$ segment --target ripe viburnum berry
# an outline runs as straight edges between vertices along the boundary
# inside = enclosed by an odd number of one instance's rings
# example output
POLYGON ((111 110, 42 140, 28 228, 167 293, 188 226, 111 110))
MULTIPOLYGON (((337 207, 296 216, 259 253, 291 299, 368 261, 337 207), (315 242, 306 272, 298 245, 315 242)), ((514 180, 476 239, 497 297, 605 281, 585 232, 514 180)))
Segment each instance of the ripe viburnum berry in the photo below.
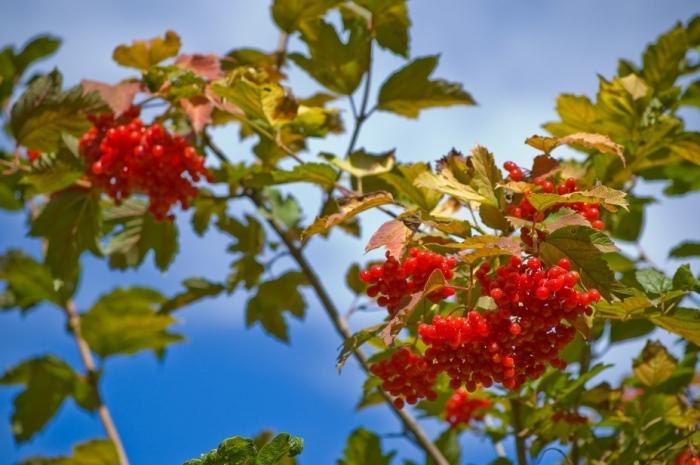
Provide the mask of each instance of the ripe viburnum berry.
MULTIPOLYGON (((542 212, 537 211, 528 200, 528 194, 525 193, 517 205, 513 204, 508 206, 507 212, 510 216, 536 222, 542 221, 547 215, 565 207, 574 210, 586 219, 594 229, 602 230, 606 226, 600 218, 600 205, 596 203, 563 203, 555 205, 542 212)), ((577 192, 577 181, 573 178, 568 178, 557 185, 547 178, 539 177, 533 180, 542 193, 564 195, 577 192)), ((513 162, 509 161, 504 164, 504 168, 509 172, 511 181, 520 181, 523 177, 522 170, 513 162)), ((526 244, 532 246, 532 231, 528 228, 521 228, 521 237, 526 244)), ((538 240, 543 239, 544 235, 542 231, 537 230, 538 240)))
POLYGON ((418 333, 427 348, 422 358, 427 364, 430 379, 434 379, 442 372, 450 378, 450 385, 454 390, 464 386, 472 393, 478 386, 489 387, 496 382, 508 389, 517 388, 527 380, 541 376, 548 365, 562 369, 567 364, 559 358, 559 353, 575 336, 573 323, 580 315, 592 313, 590 305, 601 298, 597 290, 580 291, 574 290, 580 279, 578 272, 572 270, 570 261, 562 258, 556 266, 545 267, 538 258, 532 258, 524 263, 515 255, 508 263, 491 272, 490 265, 484 264, 474 273, 481 286, 481 293, 493 297, 497 308, 480 313, 472 309, 465 315, 435 316, 430 324, 419 324, 418 333))
MULTIPOLYGON (((401 396, 396 405, 403 405, 402 396, 411 401, 427 396, 431 391, 428 384, 444 372, 450 379, 450 385, 454 390, 466 386, 467 391, 474 392, 479 385, 487 388, 498 382, 507 389, 515 389, 529 379, 535 379, 543 374, 547 366, 563 369, 567 363, 559 358, 560 351, 575 337, 574 321, 582 315, 591 315, 591 305, 602 297, 596 289, 581 291, 575 289, 580 280, 579 273, 572 270, 570 260, 563 258, 555 266, 547 267, 534 257, 524 262, 514 255, 508 263, 492 271, 488 263, 481 265, 475 273, 483 294, 494 299, 497 308, 481 313, 472 309, 465 315, 435 316, 430 324, 419 324, 418 335, 427 347, 422 357, 409 351, 373 366, 372 371, 386 382, 385 387, 393 396, 401 396)), ((370 281, 381 277, 380 272, 370 269, 362 275, 370 281)))
POLYGON ((690 448, 686 448, 679 453, 674 459, 675 465, 700 465, 700 456, 696 455, 690 448))
POLYGON ((211 175, 204 166, 204 159, 183 137, 171 134, 159 124, 144 125, 138 117, 140 108, 133 107, 118 118, 111 114, 90 115, 93 127, 83 135, 80 141, 81 152, 89 167, 88 177, 96 187, 101 188, 118 203, 133 194, 142 194, 149 197, 149 209, 157 219, 173 218, 168 212, 178 202, 185 210, 198 192, 194 184, 202 178, 211 179, 211 175))
POLYGON ((428 368, 428 364, 423 358, 404 347, 400 349, 389 358, 376 363, 371 366, 371 372, 383 381, 382 388, 396 398, 394 403, 397 408, 402 408, 405 402, 414 404, 421 398, 427 398, 432 401, 437 397, 432 388, 436 377, 428 368))
MULTIPOLYGON (((386 307, 391 316, 395 314, 401 306, 402 300, 406 297, 423 290, 431 274, 436 270, 441 270, 446 281, 452 279, 457 262, 456 258, 443 256, 433 252, 412 248, 409 252, 409 256, 400 262, 387 251, 385 263, 376 265, 366 270, 361 271, 359 276, 362 281, 369 284, 366 295, 377 299, 377 304, 382 307, 386 307)), ((438 302, 455 294, 455 290, 450 287, 443 287, 430 293, 427 297, 431 302, 438 302)))
POLYGON ((445 403, 445 419, 452 427, 456 427, 461 424, 467 424, 472 420, 482 421, 484 417, 484 410, 490 407, 492 403, 489 399, 483 399, 471 398, 467 391, 463 388, 458 388, 445 403))

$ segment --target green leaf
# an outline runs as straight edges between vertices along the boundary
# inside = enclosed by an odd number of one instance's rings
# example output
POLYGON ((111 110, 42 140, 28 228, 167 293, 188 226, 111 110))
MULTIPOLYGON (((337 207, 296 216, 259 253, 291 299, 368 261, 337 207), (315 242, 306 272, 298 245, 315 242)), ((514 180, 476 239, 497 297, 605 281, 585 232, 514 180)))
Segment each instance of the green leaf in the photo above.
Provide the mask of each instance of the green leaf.
POLYGON ((251 121, 270 128, 276 128, 292 122, 296 117, 298 105, 295 99, 277 82, 273 82, 267 73, 250 68, 238 68, 231 73, 225 81, 218 81, 212 85, 212 90, 221 97, 240 108, 251 121))
POLYGON ((78 266, 79 257, 83 251, 89 250, 98 255, 102 254, 98 240, 101 232, 102 219, 100 209, 99 194, 84 190, 68 190, 54 195, 31 225, 30 235, 34 237, 42 237, 47 240, 46 261, 54 277, 66 279, 73 277, 78 266))
POLYGON ((366 286, 364 282, 359 279, 359 274, 361 270, 359 263, 353 263, 346 272, 346 284, 350 290, 357 295, 360 295, 364 293, 366 286))
POLYGON ((300 291, 301 287, 308 284, 306 278, 301 272, 289 271, 276 279, 264 282, 258 288, 256 295, 249 299, 246 308, 246 326, 249 327, 256 323, 261 324, 264 330, 281 341, 288 342, 288 328, 283 313, 288 312, 299 319, 304 316, 306 304, 300 291))
POLYGON ((700 242, 686 241, 673 248, 669 253, 669 257, 678 258, 684 258, 689 257, 700 256, 700 242))
POLYGON ((685 57, 688 47, 685 28, 679 24, 669 31, 659 37, 656 42, 648 46, 643 55, 643 76, 646 82, 650 84, 658 91, 664 90, 673 85, 680 73, 680 66, 685 57))
POLYGON ((528 195, 528 199, 534 208, 540 211, 545 211, 557 205, 572 203, 598 203, 610 211, 617 211, 618 206, 627 209, 626 193, 610 188, 606 186, 600 185, 587 190, 563 195, 543 193, 534 193, 528 195))
POLYGON ((62 76, 55 70, 50 74, 41 76, 31 82, 12 108, 9 126, 17 143, 27 148, 43 152, 56 152, 63 133, 78 136, 83 134, 91 125, 85 114, 100 110, 104 105, 99 96, 95 93, 84 94, 80 85, 61 93, 62 76))
POLYGON ((23 310, 29 309, 43 301, 48 301, 62 307, 62 299, 54 284, 53 278, 48 268, 19 250, 10 249, 4 255, 0 256, 0 279, 6 282, 5 296, 2 303, 5 308, 18 307, 23 310))
POLYGON ((258 465, 276 465, 288 457, 294 457, 302 452, 304 445, 303 439, 299 437, 289 435, 288 433, 281 433, 275 437, 268 443, 259 450, 255 464, 258 465))
POLYGON ((307 44, 310 56, 305 56, 298 53, 293 53, 288 56, 295 64, 304 70, 317 81, 328 89, 339 94, 350 95, 356 90, 364 74, 368 69, 370 58, 370 39, 365 25, 358 21, 354 22, 350 27, 350 35, 347 43, 342 42, 338 34, 332 25, 322 20, 305 22, 301 27, 301 38, 307 44))
POLYGON ((659 341, 647 341, 646 345, 638 358, 634 360, 633 367, 634 374, 644 385, 652 387, 659 385, 671 377, 677 365, 677 360, 670 355, 665 347, 659 341))
POLYGON ((274 184, 283 184, 301 182, 307 182, 321 186, 326 190, 335 184, 337 177, 337 172, 330 165, 323 163, 305 163, 302 165, 297 165, 290 171, 278 169, 274 169, 267 172, 257 173, 253 176, 252 180, 245 183, 251 187, 262 187, 274 184))
POLYGON ((18 78, 27 70, 30 65, 55 53, 61 45, 61 39, 48 35, 41 35, 30 40, 14 58, 14 63, 18 78))
POLYGON ((342 159, 329 154, 320 154, 331 163, 339 168, 343 171, 348 172, 353 176, 360 178, 367 176, 377 175, 391 171, 396 161, 394 150, 379 154, 371 154, 364 151, 364 149, 360 149, 350 154, 346 159, 342 159))
POLYGON ((263 251, 265 244, 265 231, 261 223, 254 217, 250 215, 246 215, 247 224, 230 217, 221 217, 217 223, 217 227, 222 231, 230 235, 236 239, 235 243, 229 246, 228 250, 232 252, 238 252, 252 255, 256 255, 263 251))
POLYGON ((313 235, 327 232, 333 227, 345 221, 354 217, 360 213, 369 209, 388 204, 394 203, 394 199, 389 193, 380 191, 365 195, 349 198, 344 204, 339 206, 339 212, 330 215, 317 218, 302 234, 302 239, 306 240, 313 235))
POLYGON ((179 37, 175 32, 168 30, 163 37, 158 37, 147 40, 137 40, 132 42, 131 45, 120 45, 115 48, 112 57, 114 61, 123 66, 142 70, 146 70, 168 58, 176 56, 180 50, 181 42, 179 37))
POLYGON ((631 339, 635 339, 646 335, 652 332, 656 327, 653 323, 645 319, 633 319, 631 320, 611 321, 610 342, 618 342, 631 339))
POLYGON ((652 314, 649 319, 657 325, 669 331, 682 337, 696 345, 700 345, 700 313, 699 309, 685 308, 680 307, 664 313, 652 314))
POLYGON ((696 165, 700 165, 700 133, 696 132, 689 132, 684 135, 684 137, 678 139, 668 146, 672 153, 696 165))
POLYGON ((637 281, 648 294, 661 295, 673 289, 673 285, 671 280, 667 278, 664 274, 652 268, 645 269, 636 271, 635 276, 637 281))
POLYGON ((198 96, 203 96, 205 91, 206 80, 191 70, 172 65, 170 66, 154 66, 149 68, 143 75, 143 81, 151 92, 156 93, 171 101, 178 101, 181 99, 189 99, 198 96))
MULTIPOLYGON (((372 28, 372 32, 379 46, 389 50, 396 54, 407 58, 409 50, 409 30, 411 23, 408 13, 407 3, 406 0, 359 0, 354 3, 356 3, 369 11, 372 28)), ((342 11, 344 17, 354 11, 350 8, 344 8, 342 11)), ((358 20, 367 20, 364 18, 358 18, 358 20)))
POLYGON ((296 198, 289 194, 284 196, 279 190, 271 188, 265 188, 263 191, 263 196, 270 207, 269 213, 264 213, 276 222, 285 226, 288 230, 296 227, 301 219, 301 207, 296 198))
POLYGON ((442 169, 439 173, 423 172, 414 179, 414 185, 418 187, 432 190, 455 198, 466 204, 473 202, 483 202, 487 200, 472 187, 459 181, 450 169, 442 169))
POLYGON ((297 30, 303 22, 316 19, 323 16, 328 10, 343 2, 340 0, 274 0, 271 9, 272 16, 278 27, 289 34, 297 30))
POLYGON ((226 288, 229 293, 233 292, 237 288, 239 284, 243 283, 246 289, 250 289, 258 284, 259 280, 265 269, 264 266, 257 261, 254 255, 244 254, 241 258, 235 261, 231 264, 232 272, 226 277, 226 288))
POLYGON ((223 441, 219 444, 218 448, 204 454, 198 459, 193 459, 188 461, 183 465, 254 465, 257 453, 256 448, 252 440, 238 436, 234 436, 223 441))
POLYGON ((629 317, 637 316, 644 310, 653 306, 653 302, 645 295, 642 292, 635 289, 635 294, 620 301, 612 302, 598 302, 595 306, 597 317, 612 319, 619 319, 623 320, 629 317))
POLYGON ((33 192, 40 194, 49 194, 62 190, 71 186, 80 178, 85 174, 85 167, 81 159, 68 146, 75 146, 77 151, 77 140, 64 134, 63 142, 56 153, 46 154, 43 155, 31 164, 31 171, 23 176, 21 180, 21 184, 28 185, 33 192))
POLYGON ((81 315, 81 323, 84 337, 93 351, 103 358, 119 354, 131 354, 146 350, 152 350, 160 357, 168 345, 183 340, 183 336, 169 332, 168 328, 178 321, 171 316, 156 312, 166 299, 158 292, 148 288, 134 287, 126 289, 118 288, 100 297, 90 310, 81 315))
POLYGON ((48 458, 44 457, 33 457, 23 460, 19 465, 119 465, 119 459, 115 448, 112 442, 106 439, 101 439, 83 442, 73 447, 72 456, 61 456, 48 458))
POLYGON ((338 465, 389 465, 395 453, 391 452, 385 455, 382 451, 379 437, 375 434, 363 428, 358 428, 352 432, 348 439, 344 452, 344 457, 338 460, 338 465))
POLYGON ((474 105, 475 103, 469 93, 465 92, 461 84, 453 83, 439 79, 430 81, 429 77, 437 65, 438 61, 438 56, 429 56, 416 59, 392 75, 385 81, 380 90, 378 100, 378 108, 411 118, 416 118, 421 110, 429 108, 457 105, 474 105))
POLYGON ((419 187, 414 184, 414 180, 423 173, 431 173, 430 166, 426 163, 417 163, 413 164, 398 164, 391 172, 382 174, 379 177, 393 188, 398 198, 404 201, 415 205, 426 211, 432 211, 438 204, 442 197, 441 193, 429 188, 419 187))
POLYGON ((192 225, 195 232, 198 236, 203 236, 209 226, 212 216, 222 217, 226 211, 227 199, 215 198, 211 192, 205 189, 200 189, 199 194, 192 201, 192 207, 194 210, 192 217, 192 225))
POLYGON ((677 269, 672 279, 673 290, 693 291, 700 294, 700 281, 693 275, 689 264, 684 264, 677 269))
POLYGON ((176 225, 170 221, 158 221, 149 211, 145 202, 135 199, 126 199, 118 206, 112 204, 104 209, 104 219, 107 226, 116 230, 104 248, 104 253, 109 256, 109 267, 119 269, 138 268, 152 249, 155 264, 160 271, 165 271, 172 263, 178 251, 178 231, 176 225))
POLYGON ((17 442, 21 443, 27 441, 43 428, 56 413, 66 398, 73 396, 83 408, 92 410, 98 405, 94 394, 86 396, 85 392, 92 392, 86 380, 74 372, 71 367, 61 360, 53 356, 44 356, 25 361, 4 373, 0 380, 0 385, 11 385, 22 384, 26 387, 14 400, 14 411, 12 417, 12 432, 17 442))
POLYGON ((186 290, 181 292, 162 303, 158 312, 167 314, 171 313, 175 310, 179 309, 204 298, 217 296, 226 289, 222 284, 213 282, 201 277, 194 277, 184 280, 182 283, 186 290))
MULTIPOLYGON (((435 442, 435 444, 442 453, 445 458, 450 465, 460 465, 461 449, 459 441, 459 433, 457 429, 453 428, 449 428, 441 434, 435 442)), ((433 460, 431 456, 427 456, 426 465, 437 465, 437 463, 433 460)))
POLYGON ((557 230, 547 236, 544 241, 540 243, 540 252, 544 261, 550 264, 556 264, 560 258, 568 258, 581 275, 582 282, 589 287, 596 287, 604 297, 609 299, 615 282, 614 275, 603 258, 601 252, 597 246, 605 236, 588 227, 582 226, 568 226, 557 230))

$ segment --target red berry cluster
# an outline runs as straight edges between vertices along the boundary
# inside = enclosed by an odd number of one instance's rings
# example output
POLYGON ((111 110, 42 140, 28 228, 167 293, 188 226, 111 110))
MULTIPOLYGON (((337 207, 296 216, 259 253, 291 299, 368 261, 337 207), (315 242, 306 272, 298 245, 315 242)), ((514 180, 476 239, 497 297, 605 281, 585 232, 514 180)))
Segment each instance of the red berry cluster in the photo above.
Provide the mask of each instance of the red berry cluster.
POLYGON ((700 456, 696 455, 690 448, 686 448, 679 453, 675 458, 675 465, 700 465, 700 456))
POLYGON ((468 393, 463 387, 454 392, 446 402, 445 407, 445 419, 452 427, 456 427, 461 424, 468 424, 473 419, 479 421, 483 420, 484 416, 483 410, 491 406, 492 402, 487 399, 479 399, 471 398, 468 393))
MULTIPOLYGON (((453 257, 446 257, 433 252, 412 248, 409 252, 409 256, 401 262, 387 252, 385 262, 380 265, 376 265, 366 270, 361 271, 359 277, 364 282, 370 284, 366 292, 369 297, 376 298, 379 306, 386 307, 390 315, 394 315, 400 307, 404 298, 423 290, 431 274, 436 270, 441 270, 446 280, 453 279, 453 270, 457 264, 457 259, 453 257)), ((450 287, 443 287, 432 292, 426 297, 432 302, 438 302, 455 294, 455 290, 450 287)))
POLYGON ((196 196, 197 190, 194 184, 202 178, 209 179, 210 175, 204 165, 204 158, 181 136, 171 134, 159 124, 145 126, 139 118, 139 107, 133 107, 117 119, 111 113, 89 116, 94 126, 81 137, 80 144, 82 154, 91 167, 88 175, 94 185, 106 191, 109 196, 119 202, 134 193, 146 194, 150 199, 149 209, 157 219, 173 218, 168 214, 172 206, 179 202, 183 208, 187 208, 191 199, 196 196))
POLYGON ((518 165, 511 161, 508 161, 503 164, 505 170, 509 172, 509 178, 513 181, 521 181, 524 176, 523 172, 518 165))
MULTIPOLYGON (((538 212, 530 203, 526 193, 517 205, 510 205, 508 208, 508 214, 517 218, 521 218, 530 221, 543 221, 546 215, 565 207, 570 208, 577 212, 587 220, 588 220, 593 228, 600 230, 604 229, 605 225, 600 218, 599 204, 595 203, 572 203, 556 205, 544 212, 538 212)), ((575 178, 569 178, 557 185, 547 178, 539 177, 533 181, 541 190, 544 193, 563 195, 576 192, 578 188, 575 178)), ((511 161, 504 163, 504 167, 510 174, 510 180, 519 181, 523 179, 523 173, 521 169, 511 161)), ((530 236, 530 232, 529 228, 523 228, 523 239, 530 236)), ((539 236, 542 231, 538 231, 539 236)))
POLYGON ((395 397, 394 403, 397 408, 402 408, 405 402, 414 404, 421 398, 426 398, 433 401, 437 396, 432 388, 437 376, 429 369, 426 360, 405 347, 400 349, 389 358, 373 364, 370 371, 383 381, 382 388, 395 397))
POLYGON ((590 304, 600 299, 600 293, 594 289, 580 293, 573 288, 579 281, 579 273, 572 271, 568 260, 562 259, 556 267, 544 268, 539 259, 532 258, 525 263, 513 256, 508 264, 499 268, 490 276, 490 265, 484 264, 475 272, 483 293, 493 298, 498 308, 481 313, 472 310, 465 316, 435 317, 432 323, 419 325, 419 335, 428 347, 424 356, 435 375, 442 372, 449 375, 451 388, 456 389, 465 384, 468 391, 474 391, 479 384, 489 388, 495 381, 510 389, 516 388, 527 380, 540 377, 548 365, 563 369, 566 363, 558 358, 559 352, 574 338, 575 330, 571 324, 580 314, 591 314, 590 304))

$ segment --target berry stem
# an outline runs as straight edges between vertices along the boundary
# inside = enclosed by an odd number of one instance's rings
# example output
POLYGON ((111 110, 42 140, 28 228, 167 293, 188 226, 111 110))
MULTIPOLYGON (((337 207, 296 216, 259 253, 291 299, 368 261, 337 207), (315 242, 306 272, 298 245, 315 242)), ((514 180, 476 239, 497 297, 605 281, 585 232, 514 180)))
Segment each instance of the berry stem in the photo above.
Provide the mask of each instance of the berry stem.
POLYGON ((69 328, 76 342, 80 355, 81 359, 86 370, 86 378, 94 390, 97 400, 97 411, 106 433, 113 444, 115 448, 119 463, 119 465, 130 465, 122 441, 112 417, 109 409, 103 400, 99 390, 98 381, 98 371, 88 343, 83 337, 82 334, 79 314, 72 300, 68 300, 63 307, 64 312, 66 316, 69 328))
MULTIPOLYGON (((312 287, 336 331, 344 340, 350 339, 352 334, 346 321, 340 313, 300 248, 278 224, 269 217, 266 221, 283 242, 312 287)), ((417 422, 407 411, 396 408, 390 395, 380 387, 379 389, 385 402, 403 424, 406 430, 410 432, 420 446, 425 452, 438 465, 449 465, 449 463, 441 452, 423 430, 417 422)), ((370 366, 367 356, 359 349, 353 349, 353 355, 366 373, 370 373, 370 366)), ((258 208, 267 209, 257 196, 251 194, 250 198, 258 208)))

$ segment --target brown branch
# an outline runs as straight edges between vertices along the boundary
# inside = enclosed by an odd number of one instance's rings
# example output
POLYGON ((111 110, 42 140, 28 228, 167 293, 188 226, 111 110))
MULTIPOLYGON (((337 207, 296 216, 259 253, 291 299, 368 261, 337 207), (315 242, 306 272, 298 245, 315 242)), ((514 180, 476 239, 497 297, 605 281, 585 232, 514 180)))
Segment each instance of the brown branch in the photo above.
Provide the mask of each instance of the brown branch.
POLYGON ((88 381, 93 388, 97 399, 97 411, 106 433, 113 444, 117 454, 120 465, 130 465, 124 447, 109 410, 107 406, 103 401, 99 392, 98 379, 98 373, 95 362, 88 344, 82 335, 80 317, 73 301, 69 299, 63 308, 65 314, 68 321, 68 326, 74 337, 84 366, 87 372, 86 376, 88 381))
POLYGON ((512 423, 514 431, 516 449, 518 465, 527 465, 527 454, 526 456, 527 449, 525 439, 521 434, 523 429, 522 421, 521 400, 519 399, 511 399, 511 405, 512 423))
MULTIPOLYGON (((272 219, 267 218, 267 222, 283 242, 312 287, 338 334, 345 340, 351 339, 352 335, 346 321, 337 308, 313 269, 305 257, 302 251, 280 226, 272 219)), ((406 430, 411 432, 416 441, 426 453, 438 465, 449 465, 449 463, 441 452, 423 430, 417 422, 407 411, 396 408, 390 395, 380 387, 379 390, 385 402, 403 424, 406 430)), ((367 356, 358 348, 353 350, 353 355, 365 372, 369 374, 370 366, 367 356)), ((262 202, 254 196, 250 199, 260 208, 264 208, 262 202)))

